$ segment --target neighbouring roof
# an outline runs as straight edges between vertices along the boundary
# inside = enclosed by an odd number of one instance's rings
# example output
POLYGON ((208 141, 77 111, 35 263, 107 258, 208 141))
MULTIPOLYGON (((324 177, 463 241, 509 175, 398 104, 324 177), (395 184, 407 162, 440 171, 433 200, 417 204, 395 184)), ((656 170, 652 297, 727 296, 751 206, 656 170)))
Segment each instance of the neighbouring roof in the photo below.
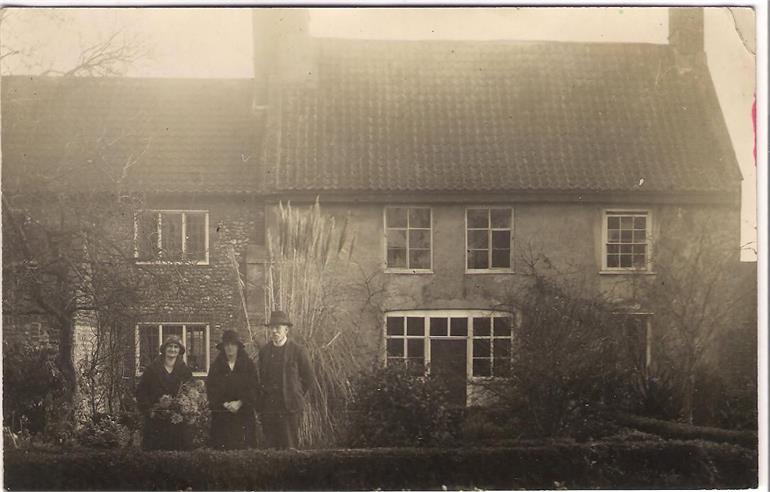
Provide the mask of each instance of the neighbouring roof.
POLYGON ((58 191, 112 190, 156 192, 252 192, 257 190, 257 165, 260 141, 257 121, 251 108, 253 80, 21 77, 2 77, 2 129, 3 191, 10 191, 22 187, 58 191))
POLYGON ((360 192, 570 190, 621 191, 737 191, 741 177, 708 71, 705 67, 683 74, 674 65, 674 52, 668 45, 591 43, 509 42, 379 41, 320 39, 317 43, 317 60, 311 85, 284 85, 269 117, 270 128, 281 129, 266 134, 264 170, 266 184, 271 191, 356 191, 360 192))

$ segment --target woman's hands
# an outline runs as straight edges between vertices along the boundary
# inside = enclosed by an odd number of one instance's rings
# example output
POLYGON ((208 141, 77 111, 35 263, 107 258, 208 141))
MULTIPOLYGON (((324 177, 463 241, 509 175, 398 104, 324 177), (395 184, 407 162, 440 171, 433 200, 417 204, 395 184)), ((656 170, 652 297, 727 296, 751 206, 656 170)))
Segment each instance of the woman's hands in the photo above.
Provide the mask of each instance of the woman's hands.
POLYGON ((226 409, 232 413, 236 413, 241 408, 243 404, 241 400, 237 400, 233 401, 229 401, 224 403, 223 405, 226 409))

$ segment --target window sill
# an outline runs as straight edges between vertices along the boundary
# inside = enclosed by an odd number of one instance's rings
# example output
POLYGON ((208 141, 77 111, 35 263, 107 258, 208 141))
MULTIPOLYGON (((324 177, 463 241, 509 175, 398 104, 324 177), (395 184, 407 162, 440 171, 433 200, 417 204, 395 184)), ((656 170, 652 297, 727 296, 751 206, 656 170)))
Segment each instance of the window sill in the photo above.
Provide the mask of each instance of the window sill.
POLYGON ((144 261, 136 260, 134 264, 141 265, 158 265, 181 266, 209 266, 209 260, 201 261, 165 261, 161 260, 151 261, 144 261))
POLYGON ((635 270, 629 269, 627 270, 600 270, 598 273, 601 275, 656 275, 656 272, 652 271, 644 270, 635 270))
POLYGON ((498 274, 504 274, 502 275, 511 274, 517 273, 511 269, 466 269, 465 274, 471 275, 475 275, 479 274, 483 275, 498 274))
POLYGON ((468 378, 471 383, 495 382, 499 382, 504 381, 511 379, 510 377, 494 376, 472 376, 468 378))
POLYGON ((412 269, 390 269, 386 268, 384 273, 389 274, 415 274, 419 275, 424 274, 433 274, 434 272, 431 268, 430 270, 412 269))

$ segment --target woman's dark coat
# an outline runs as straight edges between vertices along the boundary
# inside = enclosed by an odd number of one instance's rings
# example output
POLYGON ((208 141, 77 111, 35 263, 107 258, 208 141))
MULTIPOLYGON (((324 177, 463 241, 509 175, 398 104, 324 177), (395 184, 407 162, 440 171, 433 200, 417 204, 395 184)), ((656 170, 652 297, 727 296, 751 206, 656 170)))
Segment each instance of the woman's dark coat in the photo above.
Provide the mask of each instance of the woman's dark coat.
POLYGON ((152 407, 164 395, 177 396, 181 384, 193 379, 192 372, 179 356, 172 372, 168 373, 164 366, 164 358, 161 354, 145 370, 141 377, 136 390, 137 405, 144 418, 142 446, 147 450, 153 450, 157 449, 170 450, 189 449, 192 445, 192 432, 189 425, 185 423, 172 424, 168 420, 150 417, 152 407))
POLYGON ((230 370, 225 354, 221 352, 210 368, 207 380, 207 392, 211 417, 210 447, 224 449, 238 449, 256 446, 256 430, 255 411, 258 380, 256 368, 246 352, 241 348, 238 353, 234 367, 230 370), (240 400, 243 404, 237 413, 232 413, 223 406, 224 402, 240 400))

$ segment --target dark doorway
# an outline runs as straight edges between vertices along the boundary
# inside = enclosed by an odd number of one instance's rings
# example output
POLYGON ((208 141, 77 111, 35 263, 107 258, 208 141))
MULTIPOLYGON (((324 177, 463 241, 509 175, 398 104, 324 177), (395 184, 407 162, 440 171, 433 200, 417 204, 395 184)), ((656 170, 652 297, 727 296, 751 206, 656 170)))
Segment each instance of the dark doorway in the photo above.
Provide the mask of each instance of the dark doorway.
POLYGON ((466 407, 467 369, 467 348, 465 339, 430 339, 431 359, 430 365, 431 374, 441 379, 448 388, 450 405, 466 407))

